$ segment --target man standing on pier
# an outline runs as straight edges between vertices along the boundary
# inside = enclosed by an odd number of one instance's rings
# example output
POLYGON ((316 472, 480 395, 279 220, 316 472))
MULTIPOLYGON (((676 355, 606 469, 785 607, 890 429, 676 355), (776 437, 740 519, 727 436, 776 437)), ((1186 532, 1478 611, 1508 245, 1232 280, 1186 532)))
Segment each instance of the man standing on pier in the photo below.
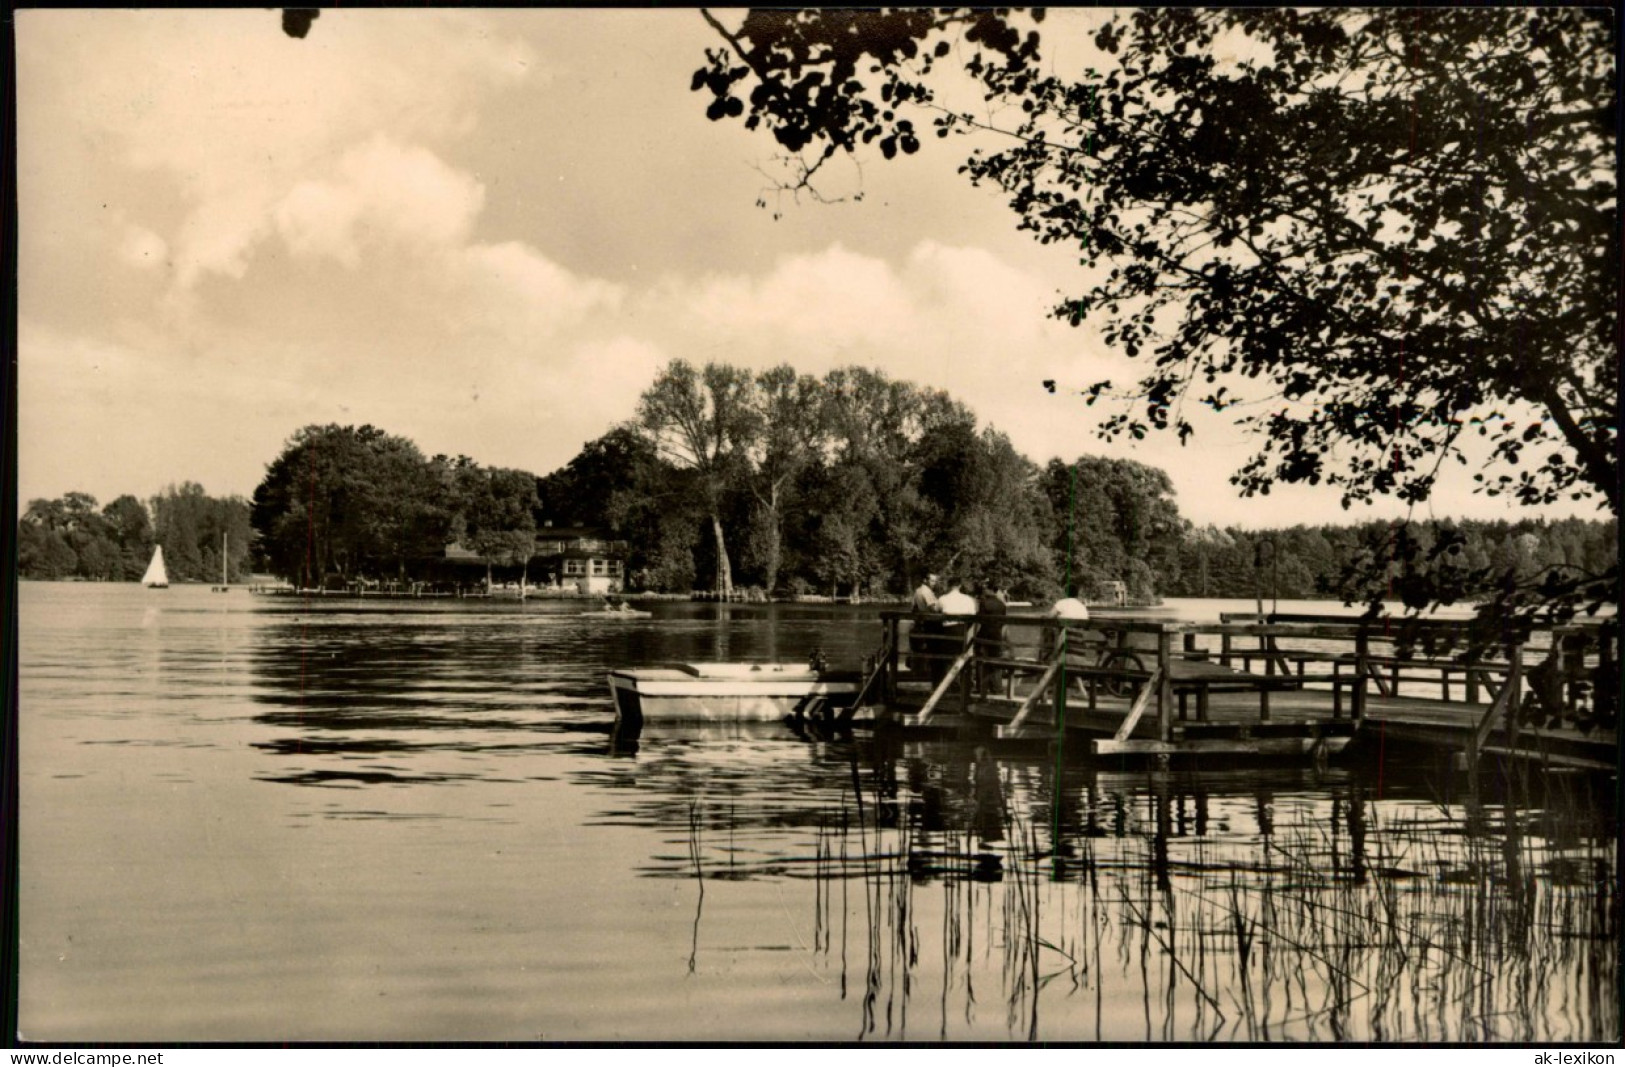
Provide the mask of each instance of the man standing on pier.
POLYGON ((977 601, 973 595, 963 590, 961 580, 955 579, 949 581, 949 591, 943 595, 938 602, 939 610, 945 615, 975 615, 977 611, 977 601))
POLYGON ((939 576, 931 572, 913 593, 912 609, 916 614, 923 613, 934 613, 940 610, 939 602, 935 590, 939 580, 939 576))
MULTIPOLYGON (((948 591, 939 599, 939 607, 944 617, 940 631, 944 636, 953 640, 940 642, 939 650, 949 657, 957 656, 963 644, 967 630, 967 622, 954 616, 973 616, 977 614, 977 602, 972 593, 965 591, 961 586, 969 584, 973 593, 976 586, 957 578, 951 578, 947 581, 948 591)), ((949 666, 949 659, 934 660, 933 680, 939 683, 947 673, 949 666)))
MULTIPOLYGON (((1006 599, 992 582, 982 582, 977 600, 977 614, 983 617, 981 629, 976 642, 979 656, 997 659, 1005 658, 1008 653, 1004 624, 995 617, 1009 614, 1006 599)), ((997 691, 1003 686, 1004 674, 999 668, 987 667, 978 664, 978 689, 985 694, 997 691)))

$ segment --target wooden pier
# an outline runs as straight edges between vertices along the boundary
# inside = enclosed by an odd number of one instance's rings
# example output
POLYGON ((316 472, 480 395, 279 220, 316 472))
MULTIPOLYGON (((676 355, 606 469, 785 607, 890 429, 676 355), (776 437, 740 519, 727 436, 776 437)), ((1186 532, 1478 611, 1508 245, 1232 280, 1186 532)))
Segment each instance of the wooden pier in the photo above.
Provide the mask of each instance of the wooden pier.
POLYGON ((878 722, 904 727, 982 731, 995 740, 1080 740, 1100 756, 1328 758, 1362 737, 1448 749, 1474 768, 1486 757, 1523 759, 1554 767, 1617 771, 1618 658, 1612 634, 1596 624, 1537 630, 1527 641, 1507 640, 1492 651, 1466 649, 1465 623, 1310 616, 1224 616, 1218 624, 1182 624, 1100 615, 1083 622, 1024 615, 939 616, 885 611, 883 645, 868 665, 859 703, 878 722))

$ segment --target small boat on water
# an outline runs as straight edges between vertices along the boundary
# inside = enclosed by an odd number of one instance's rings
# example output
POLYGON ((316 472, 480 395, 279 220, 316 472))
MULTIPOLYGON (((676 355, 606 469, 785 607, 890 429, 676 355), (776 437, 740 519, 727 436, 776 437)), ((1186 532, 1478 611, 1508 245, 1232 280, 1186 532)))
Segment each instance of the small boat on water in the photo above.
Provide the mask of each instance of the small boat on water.
POLYGON ((155 552, 141 581, 143 585, 149 588, 163 589, 168 587, 169 582, 163 558, 162 545, 155 546, 155 552))
POLYGON ((646 722, 749 722, 776 721, 795 714, 818 714, 822 709, 847 707, 856 699, 863 680, 857 671, 817 670, 805 663, 711 663, 611 670, 609 680, 618 722, 634 726, 646 722))
POLYGON ((585 617, 636 618, 647 618, 651 615, 650 611, 634 608, 629 601, 623 599, 618 604, 606 597, 600 607, 579 613, 585 617))

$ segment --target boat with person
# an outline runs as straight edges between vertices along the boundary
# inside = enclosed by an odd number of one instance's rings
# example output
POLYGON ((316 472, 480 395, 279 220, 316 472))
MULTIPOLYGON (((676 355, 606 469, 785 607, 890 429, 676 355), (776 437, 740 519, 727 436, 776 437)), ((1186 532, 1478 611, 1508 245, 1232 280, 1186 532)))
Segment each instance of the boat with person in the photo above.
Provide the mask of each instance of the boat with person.
POLYGON ((828 669, 806 663, 729 662, 614 669, 608 675, 618 723, 634 726, 646 722, 760 722, 781 720, 791 715, 817 716, 830 709, 848 707, 856 700, 863 680, 859 672, 828 669))
POLYGON ((601 608, 579 613, 584 617, 599 617, 628 619, 635 618, 649 618, 652 612, 632 607, 629 601, 623 600, 617 604, 606 600, 601 608))
POLYGON ((158 544, 155 548, 154 554, 142 579, 142 584, 148 588, 164 589, 168 588, 169 582, 163 558, 162 546, 158 544))

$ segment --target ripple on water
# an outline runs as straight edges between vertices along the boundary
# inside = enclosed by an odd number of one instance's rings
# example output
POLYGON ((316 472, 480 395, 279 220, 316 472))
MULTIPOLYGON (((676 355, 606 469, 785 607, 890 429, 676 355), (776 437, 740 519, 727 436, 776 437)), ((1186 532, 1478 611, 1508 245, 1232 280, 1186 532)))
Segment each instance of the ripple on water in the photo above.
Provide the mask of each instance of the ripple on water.
POLYGON ((1595 1042, 1618 1033, 1618 878, 1611 791, 1580 783, 1470 782, 1422 764, 1162 772, 956 743, 797 739, 782 728, 648 730, 634 742, 614 735, 604 672, 630 662, 803 658, 817 645, 853 664, 879 642, 873 610, 655 604, 652 619, 613 623, 490 606, 339 610, 242 598, 222 611, 182 588, 158 605, 139 591, 25 584, 20 597, 21 1025, 42 1041, 806 1040, 1595 1042))

